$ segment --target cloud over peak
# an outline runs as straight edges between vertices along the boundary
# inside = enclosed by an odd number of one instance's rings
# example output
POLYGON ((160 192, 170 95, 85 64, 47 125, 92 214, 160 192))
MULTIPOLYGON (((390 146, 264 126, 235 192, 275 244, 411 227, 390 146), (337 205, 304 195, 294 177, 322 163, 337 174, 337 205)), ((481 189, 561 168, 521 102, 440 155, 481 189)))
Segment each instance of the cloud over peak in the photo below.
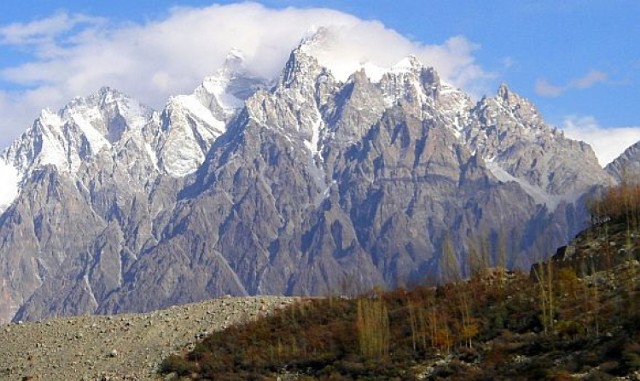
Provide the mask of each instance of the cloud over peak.
POLYGON ((623 127, 607 128, 601 127, 595 118, 591 116, 583 116, 569 115, 564 118, 562 127, 567 137, 574 139, 583 141, 591 145, 595 152, 601 165, 605 166, 614 160, 621 154, 631 145, 640 140, 640 127, 623 127))
POLYGON ((5 146, 24 129, 43 107, 59 107, 75 96, 88 94, 105 85, 111 86, 159 109, 170 95, 191 92, 205 76, 212 74, 220 66, 231 49, 239 49, 244 53, 247 68, 255 74, 265 77, 277 77, 290 52, 311 28, 323 26, 331 28, 337 37, 327 54, 344 59, 346 71, 353 66, 368 62, 387 68, 409 54, 414 54, 426 65, 434 66, 443 79, 471 91, 476 90, 491 77, 475 61, 473 53, 478 47, 462 36, 454 36, 439 44, 428 45, 412 41, 377 21, 366 21, 345 13, 324 8, 304 9, 294 8, 272 9, 253 2, 197 8, 181 7, 171 9, 165 18, 140 24, 116 25, 105 19, 83 15, 59 13, 46 18, 26 23, 0 26, 0 45, 16 49, 26 47, 30 54, 27 62, 0 69, 0 80, 11 84, 15 90, 0 92, 0 112, 4 117, 0 122, 0 148, 5 146))

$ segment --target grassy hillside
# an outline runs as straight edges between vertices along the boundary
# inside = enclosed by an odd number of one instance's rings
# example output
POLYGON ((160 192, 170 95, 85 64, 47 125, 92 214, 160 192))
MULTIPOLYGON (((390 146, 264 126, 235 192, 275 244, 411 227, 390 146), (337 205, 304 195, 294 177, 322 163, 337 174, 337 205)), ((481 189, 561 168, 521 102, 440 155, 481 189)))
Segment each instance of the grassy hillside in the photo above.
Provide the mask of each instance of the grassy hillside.
POLYGON ((215 333, 196 345, 193 351, 167 358, 160 369, 163 374, 186 379, 261 380, 273 379, 324 380, 409 380, 432 379, 488 380, 569 379, 602 380, 625 376, 640 378, 640 286, 638 258, 640 251, 640 238, 635 217, 624 209, 614 208, 609 216, 596 204, 609 202, 606 197, 613 194, 621 200, 618 193, 610 192, 590 205, 598 210, 597 225, 581 236, 574 258, 594 258, 600 265, 577 275, 575 263, 564 256, 534 267, 531 274, 492 269, 477 270, 469 280, 453 282, 437 287, 422 286, 385 292, 377 290, 352 298, 329 298, 305 300, 264 319, 215 333), (613 261, 596 259, 606 255, 613 261))

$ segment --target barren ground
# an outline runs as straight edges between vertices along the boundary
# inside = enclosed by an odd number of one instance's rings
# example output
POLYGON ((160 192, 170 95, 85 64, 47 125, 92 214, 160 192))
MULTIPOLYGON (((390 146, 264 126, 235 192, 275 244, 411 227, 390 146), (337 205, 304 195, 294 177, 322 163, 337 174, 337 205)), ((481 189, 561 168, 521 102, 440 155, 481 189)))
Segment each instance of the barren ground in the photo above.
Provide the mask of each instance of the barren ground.
POLYGON ((229 325, 249 320, 283 307, 297 298, 262 296, 242 298, 225 298, 175 307, 143 314, 127 314, 108 316, 87 316, 60 318, 31 323, 0 325, 0 380, 160 380, 156 373, 158 365, 168 354, 181 350, 206 333, 223 329, 229 325))

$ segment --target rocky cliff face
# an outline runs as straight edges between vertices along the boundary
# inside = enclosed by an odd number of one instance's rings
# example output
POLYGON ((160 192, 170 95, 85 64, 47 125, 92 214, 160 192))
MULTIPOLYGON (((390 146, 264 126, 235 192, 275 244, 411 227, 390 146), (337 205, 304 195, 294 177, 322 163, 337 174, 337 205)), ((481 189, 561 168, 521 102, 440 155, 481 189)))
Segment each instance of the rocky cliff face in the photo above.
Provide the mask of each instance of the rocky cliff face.
POLYGON ((628 182, 634 184, 640 183, 640 142, 638 142, 628 148, 615 160, 606 166, 605 170, 619 182, 628 182))
POLYGON ((173 97, 161 114, 149 110, 113 90, 104 89, 91 98, 79 98, 59 113, 44 112, 29 131, 1 156, 6 168, 15 168, 18 189, 0 218, 0 320, 31 320, 53 315, 142 311, 229 294, 321 294, 362 290, 378 284, 389 286, 439 278, 451 270, 464 274, 469 264, 469 252, 488 252, 486 262, 528 267, 534 257, 556 250, 584 226, 585 213, 580 200, 592 187, 613 181, 599 165, 589 146, 567 139, 547 126, 532 105, 502 85, 495 97, 486 97, 474 104, 463 92, 441 81, 436 72, 410 56, 374 80, 363 68, 341 83, 313 57, 318 41, 309 38, 293 51, 279 79, 272 83, 242 73, 239 57, 232 56, 226 66, 189 96, 173 97))

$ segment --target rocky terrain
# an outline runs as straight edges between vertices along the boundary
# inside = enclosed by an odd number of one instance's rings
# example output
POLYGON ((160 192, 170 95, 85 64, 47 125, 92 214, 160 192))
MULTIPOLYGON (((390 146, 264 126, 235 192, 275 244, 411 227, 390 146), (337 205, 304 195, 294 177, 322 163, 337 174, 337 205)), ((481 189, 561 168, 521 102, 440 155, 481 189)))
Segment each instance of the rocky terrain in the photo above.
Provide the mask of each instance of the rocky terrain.
POLYGON ((0 380, 148 380, 157 379, 157 366, 169 353, 179 351, 211 332, 264 315, 294 302, 296 298, 263 296, 242 298, 224 298, 198 303, 178 306, 143 314, 125 314, 110 316, 85 316, 60 318, 37 322, 0 325, 0 380))
POLYGON ((231 54, 224 67, 203 82, 191 95, 171 97, 162 111, 152 110, 114 89, 105 88, 88 97, 79 97, 57 112, 45 110, 25 133, 0 155, 0 168, 14 175, 15 191, 0 202, 0 322, 41 320, 55 316, 145 312, 226 295, 324 295, 340 289, 365 290, 379 284, 389 288, 442 277, 444 242, 450 242, 456 269, 463 274, 473 245, 491 253, 488 265, 524 269, 568 242, 589 221, 583 201, 599 188, 617 181, 600 166, 590 146, 569 139, 545 122, 533 104, 502 84, 496 93, 474 102, 467 93, 441 80, 436 70, 410 56, 376 74, 366 66, 346 78, 337 77, 317 57, 331 45, 331 31, 320 29, 294 49, 278 78, 260 79, 245 71, 240 54, 231 54))

